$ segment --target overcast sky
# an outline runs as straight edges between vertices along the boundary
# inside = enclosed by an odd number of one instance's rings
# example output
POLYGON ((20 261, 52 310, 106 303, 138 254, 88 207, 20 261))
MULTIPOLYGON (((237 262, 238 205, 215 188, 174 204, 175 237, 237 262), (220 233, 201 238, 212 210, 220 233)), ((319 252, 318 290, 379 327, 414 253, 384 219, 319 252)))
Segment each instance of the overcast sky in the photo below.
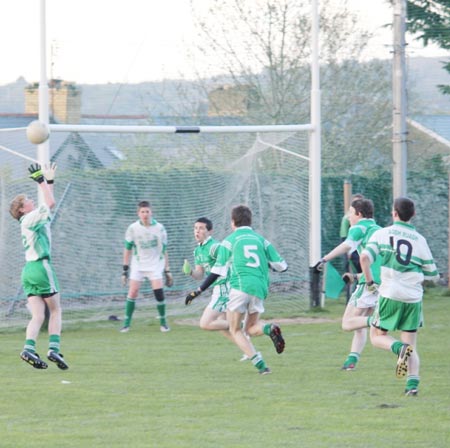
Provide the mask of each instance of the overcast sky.
MULTIPOLYGON (((189 0, 46 0, 47 20, 47 76, 84 83, 137 82, 177 77, 183 72, 189 77, 186 49, 192 41, 192 24, 189 0)), ((40 81, 40 0, 0 0, 0 40, 2 60, 0 74, 0 84, 12 83, 21 75, 28 81, 40 81)), ((373 52, 379 57, 390 53, 387 48, 392 41, 389 31, 379 31, 382 25, 392 21, 392 11, 386 0, 348 0, 349 4, 360 15, 362 23, 372 30, 377 30, 378 37, 373 41, 373 52)), ((338 5, 344 0, 332 0, 338 5)), ((434 55, 429 49, 426 54, 434 55)), ((417 55, 423 54, 417 49, 417 55)), ((409 45, 409 51, 414 49, 409 45)))

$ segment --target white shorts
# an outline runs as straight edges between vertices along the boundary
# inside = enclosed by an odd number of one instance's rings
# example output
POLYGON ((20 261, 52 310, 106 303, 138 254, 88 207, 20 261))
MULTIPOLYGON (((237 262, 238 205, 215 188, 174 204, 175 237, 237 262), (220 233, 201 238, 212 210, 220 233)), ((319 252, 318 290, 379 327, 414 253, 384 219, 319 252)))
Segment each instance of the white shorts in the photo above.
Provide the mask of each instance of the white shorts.
POLYGON ((257 313, 262 314, 264 310, 263 300, 257 297, 253 296, 246 293, 235 289, 230 290, 228 305, 227 306, 227 310, 243 314, 247 312, 251 314, 257 313))
POLYGON ((213 310, 221 313, 226 312, 227 306, 229 299, 229 289, 228 284, 220 284, 214 286, 211 299, 207 307, 213 310))
POLYGON ((372 293, 368 291, 365 284, 358 284, 355 290, 349 300, 350 304, 357 308, 368 308, 375 307, 377 303, 379 294, 378 292, 372 293))
POLYGON ((157 280, 159 280, 163 278, 163 273, 160 271, 143 271, 131 268, 130 272, 129 279, 141 282, 146 278, 150 281, 157 280))

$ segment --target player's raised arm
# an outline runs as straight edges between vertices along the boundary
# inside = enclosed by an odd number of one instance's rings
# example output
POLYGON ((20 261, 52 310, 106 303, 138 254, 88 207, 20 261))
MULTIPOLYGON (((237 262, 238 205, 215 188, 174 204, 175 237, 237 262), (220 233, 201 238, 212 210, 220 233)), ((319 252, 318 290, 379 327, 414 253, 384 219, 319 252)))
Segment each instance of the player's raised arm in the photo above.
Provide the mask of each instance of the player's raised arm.
POLYGON ((45 204, 51 209, 56 205, 56 202, 53 195, 53 188, 54 176, 56 169, 56 165, 53 163, 47 172, 51 179, 50 185, 46 179, 45 172, 44 174, 45 169, 42 169, 41 165, 37 164, 31 164, 28 170, 30 174, 30 178, 38 183, 39 187, 43 194, 45 204))

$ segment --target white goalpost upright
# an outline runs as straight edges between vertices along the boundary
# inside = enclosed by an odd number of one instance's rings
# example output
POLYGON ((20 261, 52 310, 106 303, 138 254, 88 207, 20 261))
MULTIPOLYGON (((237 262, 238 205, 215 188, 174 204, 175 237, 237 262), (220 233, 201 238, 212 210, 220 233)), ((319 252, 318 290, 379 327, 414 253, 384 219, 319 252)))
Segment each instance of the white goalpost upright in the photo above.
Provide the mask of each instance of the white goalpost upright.
POLYGON ((311 34, 312 38, 311 47, 312 52, 311 73, 311 120, 312 130, 310 134, 310 241, 310 263, 311 293, 311 305, 314 307, 319 306, 323 307, 324 303, 324 296, 320 290, 320 276, 312 270, 312 265, 321 258, 321 100, 320 77, 319 52, 319 0, 312 0, 312 23, 311 34))

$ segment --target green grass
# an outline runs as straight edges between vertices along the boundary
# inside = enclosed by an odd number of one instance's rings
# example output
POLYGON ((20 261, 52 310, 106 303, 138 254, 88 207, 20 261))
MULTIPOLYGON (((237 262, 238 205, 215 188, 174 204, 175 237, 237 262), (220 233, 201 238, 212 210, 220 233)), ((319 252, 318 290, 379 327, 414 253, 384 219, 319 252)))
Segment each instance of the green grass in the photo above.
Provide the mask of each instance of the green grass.
MULTIPOLYGON (((2 332, 0 374, 3 398, 0 402, 0 444, 1 448, 40 447, 164 447, 372 447, 450 447, 448 424, 450 412, 450 359, 447 348, 450 302, 440 290, 432 289, 425 300, 425 326, 419 334, 419 350, 422 362, 420 396, 403 397, 404 380, 395 379, 393 354, 367 346, 356 372, 343 372, 339 369, 349 349, 351 335, 341 331, 339 321, 344 308, 343 301, 328 301, 325 311, 308 313, 312 317, 328 317, 333 322, 283 325, 287 346, 285 354, 277 355, 268 337, 255 338, 255 345, 263 352, 273 375, 259 376, 249 362, 239 362, 240 354, 237 348, 219 334, 202 331, 196 327, 172 323, 172 331, 162 335, 155 320, 137 318, 129 334, 119 334, 117 323, 107 321, 68 327, 64 330, 62 350, 71 368, 64 373, 52 365, 45 371, 35 370, 20 360, 18 354, 23 344, 24 330, 2 332)), ((42 332, 37 349, 43 356, 46 350, 46 334, 42 332)))

